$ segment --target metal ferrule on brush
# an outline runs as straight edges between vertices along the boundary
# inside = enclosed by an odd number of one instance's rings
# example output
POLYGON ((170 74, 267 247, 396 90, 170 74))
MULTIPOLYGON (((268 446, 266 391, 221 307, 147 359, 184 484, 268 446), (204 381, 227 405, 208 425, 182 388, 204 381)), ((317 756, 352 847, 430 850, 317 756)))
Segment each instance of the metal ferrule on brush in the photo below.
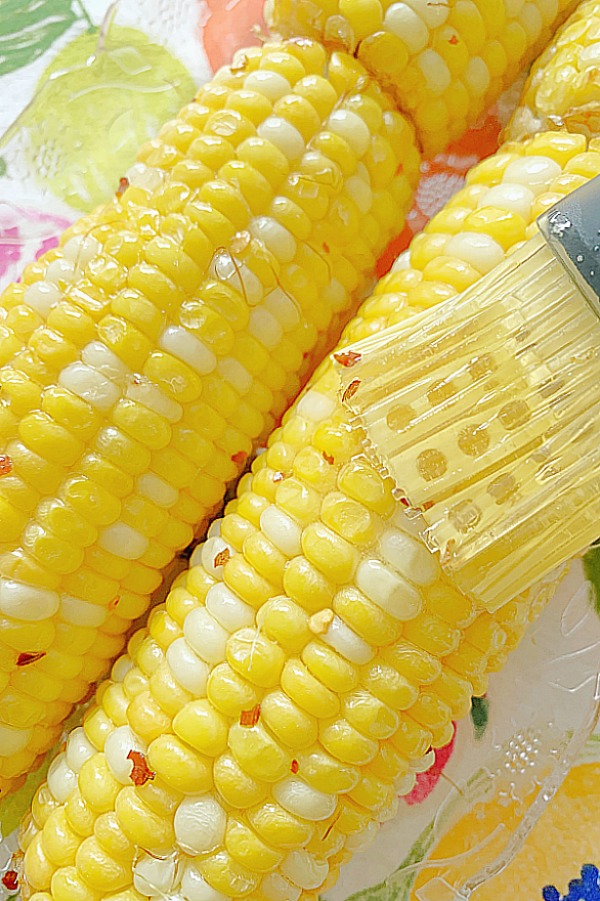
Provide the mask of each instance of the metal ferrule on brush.
POLYGON ((419 314, 386 332, 351 346, 353 368, 339 367, 344 400, 364 430, 365 447, 378 466, 395 480, 398 495, 409 509, 420 514, 423 535, 457 585, 485 607, 493 611, 587 547, 600 534, 600 177, 567 197, 538 220, 540 233, 467 291, 434 310, 419 314))

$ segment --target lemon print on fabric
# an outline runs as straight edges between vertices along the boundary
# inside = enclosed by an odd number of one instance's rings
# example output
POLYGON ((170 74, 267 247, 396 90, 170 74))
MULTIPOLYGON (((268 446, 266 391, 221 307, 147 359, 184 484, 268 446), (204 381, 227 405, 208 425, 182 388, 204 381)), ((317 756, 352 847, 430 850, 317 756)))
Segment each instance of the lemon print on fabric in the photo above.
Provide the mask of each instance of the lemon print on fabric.
POLYGON ((80 35, 58 53, 41 77, 35 99, 24 115, 22 123, 27 132, 26 151, 30 171, 47 189, 78 210, 88 210, 105 201, 118 186, 120 178, 133 161, 140 144, 155 135, 163 124, 196 94, 194 83, 187 69, 164 48, 155 44, 143 33, 135 29, 111 25, 106 34, 96 31, 80 35))
MULTIPOLYGON (((573 768, 512 862, 500 873, 475 891, 472 901, 496 901, 509 898, 518 901, 542 901, 544 888, 552 884, 562 893, 568 892, 569 882, 577 876, 580 863, 600 863, 600 763, 586 763, 573 768)), ((447 862, 482 843, 489 852, 489 837, 513 830, 521 819, 518 804, 503 805, 494 800, 484 805, 479 804, 444 834, 429 856, 429 866, 421 871, 414 884, 409 901, 418 901, 420 889, 437 877, 452 885, 459 885, 464 858, 459 857, 454 865, 447 862), (438 867, 432 865, 437 860, 445 862, 438 867)))

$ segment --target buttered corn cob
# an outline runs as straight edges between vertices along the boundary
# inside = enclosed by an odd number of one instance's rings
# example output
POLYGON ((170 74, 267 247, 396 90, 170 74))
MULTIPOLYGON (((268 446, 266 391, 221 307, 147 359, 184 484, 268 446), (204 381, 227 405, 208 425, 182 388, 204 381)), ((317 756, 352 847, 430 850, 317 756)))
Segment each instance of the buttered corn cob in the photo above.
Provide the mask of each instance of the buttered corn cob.
POLYGON ((59 248, 26 268, 22 282, 9 286, 2 298, 0 380, 0 793, 55 741, 71 704, 81 699, 119 650, 129 623, 143 613, 164 569, 223 497, 225 484, 240 473, 257 437, 268 430, 299 387, 312 362, 333 339, 409 203, 419 164, 412 128, 358 63, 342 53, 329 55, 314 41, 271 44, 247 51, 239 64, 221 71, 156 139, 143 148, 112 202, 67 231, 59 248))
POLYGON ((515 113, 506 133, 508 139, 521 139, 543 129, 566 129, 592 137, 600 132, 600 3, 594 0, 581 3, 557 37, 537 61, 528 80, 523 99, 515 113))
POLYGON ((407 112, 415 123, 427 156, 443 150, 449 142, 462 134, 502 89, 546 43, 556 27, 557 21, 577 4, 568 0, 445 0, 430 2, 426 0, 295 0, 266 0, 266 17, 275 30, 286 35, 303 34, 322 41, 329 47, 343 48, 354 55, 393 95, 399 108, 407 112))
MULTIPOLYGON (((77 223, 64 237, 60 247, 26 268, 22 282, 9 287, 2 297, 0 376, 0 795, 54 742, 71 705, 83 698, 118 651, 130 623, 143 613, 164 569, 222 499, 226 483, 238 475, 258 436, 267 432, 317 358, 332 341, 390 235, 401 227, 419 165, 418 141, 409 118, 394 109, 400 95, 392 68, 381 85, 382 70, 314 39, 298 38, 244 51, 143 149, 109 205, 77 223)), ((493 29, 475 4, 461 0, 449 18, 421 0, 401 11, 413 53, 417 53, 414 16, 421 17, 429 42, 443 35, 464 61, 472 54, 478 71, 481 29, 497 43, 493 78, 479 94, 455 90, 463 111, 448 109, 460 129, 502 85, 551 20, 568 8, 567 0, 499 6, 493 29)), ((440 68, 437 51, 419 52, 413 65, 435 86, 440 68)), ((432 93, 416 86, 414 114, 427 108, 446 121, 432 93)), ((426 118, 415 117, 418 131, 428 128, 426 118)), ((437 130, 438 143, 451 133, 437 130)))
MULTIPOLYGON (((552 583, 508 603, 492 616, 456 592, 392 495, 392 485, 370 466, 341 402, 334 368, 326 361, 242 481, 236 498, 193 554, 189 571, 178 577, 164 605, 152 611, 147 631, 136 633, 84 720, 55 760, 21 830, 24 890, 35 901, 140 901, 144 898, 184 897, 190 901, 313 901, 334 882, 341 863, 372 840, 380 823, 394 815, 398 796, 411 790, 417 772, 430 766, 432 750, 450 741, 454 720, 469 711, 471 695, 485 692, 488 673, 499 667, 552 592, 552 583)), ((522 144, 509 145, 470 172, 466 186, 433 220, 349 326, 336 355, 341 365, 353 365, 343 346, 446 299, 473 283, 535 231, 535 218, 557 199, 600 171, 600 146, 579 135, 544 133, 522 144)))

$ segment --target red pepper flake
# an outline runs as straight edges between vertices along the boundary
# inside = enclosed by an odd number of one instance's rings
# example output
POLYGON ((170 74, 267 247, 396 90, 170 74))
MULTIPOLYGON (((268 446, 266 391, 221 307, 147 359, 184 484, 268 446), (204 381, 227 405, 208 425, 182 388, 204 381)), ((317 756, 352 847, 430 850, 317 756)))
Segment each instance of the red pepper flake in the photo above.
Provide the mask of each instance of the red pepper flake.
POLYGON ((257 704, 249 710, 242 710, 240 716, 240 726, 251 727, 256 725, 260 718, 260 704, 257 704))
POLYGON ((410 501, 405 497, 401 497, 400 496, 399 501, 404 507, 409 508, 411 507, 410 501))
POLYGON ((12 460, 10 456, 6 454, 0 454, 0 477, 7 475, 11 472, 13 467, 12 460))
POLYGON ((125 176, 120 178, 118 187, 116 192, 116 196, 118 197, 122 196, 129 186, 129 179, 125 176))
POLYGON ((344 392, 342 397, 342 401, 345 402, 353 397, 356 393, 361 383, 359 379, 355 379, 347 386, 344 392))
POLYGON ((213 564, 214 568, 225 565, 231 557, 231 553, 228 548, 224 548, 224 549, 217 553, 214 559, 213 564))
POLYGON ((452 46, 458 44, 459 40, 458 35, 454 34, 450 37, 449 42, 452 46))
POLYGON ((109 602, 108 607, 108 612, 112 612, 116 609, 120 602, 121 598, 118 594, 109 602))
POLYGON ((126 758, 133 761, 133 767, 130 776, 131 781, 137 786, 141 786, 154 779, 156 774, 149 768, 144 754, 135 750, 130 750, 126 758))
POLYGON ((26 666, 34 663, 42 659, 46 656, 46 651, 37 651, 35 652, 23 652, 19 654, 17 661, 17 666, 20 667, 26 666))
POLYGON ((243 451, 239 451, 231 456, 231 460, 237 465, 243 465, 247 458, 247 454, 243 451))
POLYGON ((340 818, 342 814, 342 808, 340 807, 337 812, 332 821, 323 835, 321 841, 325 841, 331 832, 337 822, 340 818))
POLYGON ((297 774, 299 770, 299 764, 297 760, 293 759, 291 763, 291 771, 293 774, 297 774))
POLYGON ((398 176, 403 174, 404 172, 404 166, 401 162, 397 167, 395 175, 396 174, 398 176))
POLYGON ((330 252, 330 247, 327 242, 323 242, 322 244, 322 248, 325 252, 325 253, 329 254, 331 251, 330 252))
POLYGON ((362 358, 361 354, 353 351, 346 351, 333 354, 335 361, 346 368, 350 368, 357 364, 362 358))
POLYGON ((334 456, 327 454, 324 450, 322 455, 325 461, 330 465, 334 465, 335 461, 334 456))
POLYGON ((17 890, 19 886, 18 875, 17 871, 11 869, 6 871, 2 877, 2 883, 7 890, 13 892, 17 890))

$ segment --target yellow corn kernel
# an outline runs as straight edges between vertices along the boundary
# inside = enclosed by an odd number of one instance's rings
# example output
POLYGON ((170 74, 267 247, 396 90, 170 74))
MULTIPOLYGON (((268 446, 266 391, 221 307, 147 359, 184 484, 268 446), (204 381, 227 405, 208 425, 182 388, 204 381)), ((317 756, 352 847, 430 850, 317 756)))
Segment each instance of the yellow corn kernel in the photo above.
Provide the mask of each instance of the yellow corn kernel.
POLYGON ((268 789, 266 784, 255 779, 242 769, 239 763, 231 753, 228 752, 215 760, 213 768, 213 774, 215 787, 223 799, 233 807, 244 810, 263 801, 267 795, 268 789))

